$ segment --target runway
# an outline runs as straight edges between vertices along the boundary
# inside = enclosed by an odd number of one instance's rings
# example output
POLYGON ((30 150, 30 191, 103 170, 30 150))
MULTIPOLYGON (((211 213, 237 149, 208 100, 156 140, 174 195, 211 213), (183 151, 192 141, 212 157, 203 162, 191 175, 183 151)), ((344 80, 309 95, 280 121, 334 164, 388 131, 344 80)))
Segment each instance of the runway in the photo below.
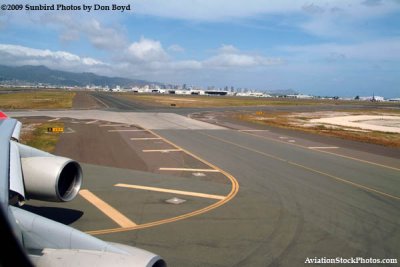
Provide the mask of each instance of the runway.
MULTIPOLYGON (((97 139, 116 139, 110 145, 128 149, 124 155, 140 160, 146 167, 139 170, 129 169, 129 159, 119 168, 103 165, 84 164, 84 169, 88 177, 84 186, 138 225, 160 221, 166 222, 142 228, 119 226, 81 197, 69 204, 57 206, 84 212, 70 223, 77 228, 92 233, 103 239, 138 246, 162 255, 170 266, 303 266, 307 258, 348 258, 356 257, 400 260, 400 162, 396 156, 386 156, 325 144, 323 138, 315 141, 291 136, 282 136, 269 131, 235 130, 199 122, 176 114, 130 113, 99 111, 78 112, 74 111, 11 113, 16 116, 48 116, 74 120, 79 123, 68 125, 76 131, 76 137, 81 132, 99 131, 97 139), (181 195, 169 190, 166 197, 163 192, 115 187, 116 182, 211 195, 216 199, 181 195), (219 206, 198 214, 194 213, 213 205, 230 194, 233 188, 238 191, 230 199, 219 206), (187 200, 184 204, 168 206, 162 201, 174 196, 187 200), (168 220, 184 214, 194 214, 184 219, 168 220), (238 184, 234 184, 226 175, 231 175, 238 184), (172 172, 165 168, 176 168, 172 172), (121 123, 132 126, 123 127, 121 123), (146 133, 135 130, 144 129, 146 133)), ((119 157, 113 153, 109 157, 119 157)))
MULTIPOLYGON (((214 111, 257 111, 261 110, 268 111, 287 111, 289 112, 294 111, 311 112, 317 110, 348 110, 373 109, 378 108, 374 105, 369 104, 361 105, 352 105, 348 104, 342 105, 338 105, 331 103, 316 105, 282 105, 260 106, 244 106, 236 107, 238 106, 224 107, 204 107, 200 108, 196 107, 176 108, 176 107, 158 105, 145 102, 135 101, 131 99, 127 99, 114 93, 106 92, 92 92, 86 94, 98 102, 99 108, 112 111, 123 111, 146 112, 174 113, 186 116, 192 113, 214 111)), ((78 108, 80 108, 93 109, 93 105, 89 102, 78 108)), ((74 106, 75 109, 79 107, 74 106)), ((84 94, 81 91, 80 94, 84 94)))
MULTIPOLYGON (((231 260, 226 266, 266 266, 273 265, 288 266, 301 265, 306 257, 355 257, 359 255, 366 257, 380 258, 389 257, 398 258, 400 205, 400 170, 393 169, 338 157, 283 144, 229 131, 203 131, 194 133, 182 131, 161 131, 162 135, 212 162, 237 177, 241 189, 237 197, 226 207, 221 209, 225 223, 225 229, 231 233, 227 236, 219 235, 221 247, 232 246, 231 234, 240 240, 240 245, 232 255, 227 251, 224 257, 231 260)), ((222 256, 216 250, 215 257, 222 256)))

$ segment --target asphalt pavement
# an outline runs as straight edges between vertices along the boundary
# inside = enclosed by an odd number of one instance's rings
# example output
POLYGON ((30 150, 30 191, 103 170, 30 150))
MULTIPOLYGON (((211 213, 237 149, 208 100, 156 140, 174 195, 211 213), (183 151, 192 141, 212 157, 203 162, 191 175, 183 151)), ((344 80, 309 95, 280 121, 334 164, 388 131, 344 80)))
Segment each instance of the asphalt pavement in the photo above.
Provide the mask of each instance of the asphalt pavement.
MULTIPOLYGON (((125 151, 124 157, 131 157, 147 167, 140 169, 125 158, 124 165, 115 166, 119 153, 109 153, 110 160, 97 165, 90 162, 86 153, 84 161, 85 180, 84 189, 91 191, 131 220, 135 225, 122 226, 81 197, 67 204, 32 202, 29 208, 63 220, 63 222, 107 240, 134 245, 162 255, 170 266, 304 266, 307 259, 322 258, 333 258, 396 259, 400 261, 400 161, 395 152, 385 155, 343 147, 333 147, 322 138, 316 140, 274 134, 273 130, 254 131, 250 128, 243 129, 225 128, 197 121, 175 114, 164 113, 122 112, 101 111, 29 112, 11 114, 15 116, 41 116, 58 117, 68 121, 68 127, 75 131, 68 138, 82 141, 82 133, 98 132, 92 136, 100 146, 104 143, 125 151), (125 184, 147 186, 153 189, 143 190, 115 186, 125 184), (186 201, 178 205, 168 204, 164 201, 174 197, 186 201), (161 193, 153 190, 167 189, 179 190, 161 193), (53 208, 52 212, 46 212, 45 206, 53 208), (194 192, 208 195, 199 198, 194 192), (181 190, 192 195, 181 195, 181 190), (59 209, 65 209, 62 217, 59 209)), ((132 103, 124 102, 118 108, 132 103)), ((392 263, 384 266, 397 266, 392 263)))

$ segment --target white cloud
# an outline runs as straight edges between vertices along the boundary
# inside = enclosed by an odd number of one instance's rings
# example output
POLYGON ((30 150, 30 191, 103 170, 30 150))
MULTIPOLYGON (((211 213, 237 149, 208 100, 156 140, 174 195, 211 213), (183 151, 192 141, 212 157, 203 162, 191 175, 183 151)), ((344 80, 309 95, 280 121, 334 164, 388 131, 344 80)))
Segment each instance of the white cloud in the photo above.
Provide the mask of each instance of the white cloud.
POLYGON ((237 18, 246 18, 260 15, 277 14, 286 14, 305 12, 313 15, 323 13, 329 14, 336 10, 340 9, 348 11, 353 15, 361 15, 359 16, 378 14, 383 12, 387 13, 397 4, 392 0, 356 0, 352 1, 334 0, 320 0, 316 1, 302 0, 292 1, 294 0, 247 0, 245 3, 240 0, 188 0, 184 1, 176 0, 137 0, 135 3, 135 13, 171 18, 190 20, 213 21, 218 21, 237 18), (376 4, 371 7, 371 3, 376 4))
POLYGON ((182 46, 175 44, 172 45, 168 47, 168 51, 180 53, 184 52, 185 50, 182 46))
POLYGON ((325 12, 324 8, 313 3, 308 3, 302 6, 302 10, 306 12, 314 15, 315 14, 321 14, 325 12))
POLYGON ((160 42, 142 37, 138 42, 135 42, 130 45, 127 50, 129 58, 134 61, 152 62, 156 61, 167 61, 169 57, 163 48, 160 42))
POLYGON ((235 47, 232 45, 228 45, 224 44, 218 49, 219 53, 224 54, 228 54, 239 53, 239 50, 235 47))
POLYGON ((4 44, 0 44, 0 61, 2 64, 15 65, 44 65, 56 69, 80 71, 97 70, 101 68, 106 68, 107 64, 93 58, 83 57, 64 51, 56 51, 35 49, 23 46, 4 44))
POLYGON ((128 77, 132 75, 141 75, 145 78, 160 74, 170 74, 179 75, 179 73, 184 73, 196 71, 231 70, 237 70, 245 68, 254 68, 272 65, 280 64, 284 61, 278 58, 268 58, 260 55, 243 53, 238 49, 231 45, 222 45, 217 51, 216 55, 210 57, 203 60, 173 60, 164 50, 160 42, 142 37, 139 41, 133 43, 117 57, 115 58, 114 62, 106 63, 96 59, 87 57, 82 57, 75 54, 64 51, 56 51, 36 49, 22 46, 5 44, 0 44, 0 62, 7 65, 44 65, 50 68, 71 71, 89 71, 101 74, 120 76, 121 75, 128 77))
POLYGON ((315 45, 297 46, 288 46, 280 48, 284 51, 291 52, 298 58, 318 60, 323 59, 333 60, 366 61, 400 61, 400 38, 393 39, 384 39, 376 41, 363 42, 351 44, 342 44, 328 43, 315 45))
MULTIPOLYGON (((270 15, 282 17, 281 21, 291 27, 298 28, 308 34, 326 38, 337 38, 348 39, 367 38, 372 34, 374 30, 364 26, 368 20, 386 16, 400 11, 399 0, 353 0, 349 1, 337 0, 299 0, 295 1, 291 0, 248 0, 244 3, 240 0, 187 0, 185 1, 173 0, 166 1, 162 0, 137 0, 135 4, 135 12, 140 14, 192 21, 209 21, 213 22, 224 21, 228 21, 237 22, 238 20, 255 19, 270 16, 270 15)), ((275 22, 279 23, 278 18, 275 22)))
POLYGON ((198 70, 203 68, 203 66, 202 62, 194 60, 185 60, 181 61, 169 62, 168 67, 174 70, 198 70))
POLYGON ((248 55, 234 54, 221 54, 211 58, 206 61, 206 64, 213 67, 249 67, 258 65, 256 58, 248 55))
POLYGON ((96 48, 106 50, 120 50, 128 44, 127 39, 122 30, 117 25, 109 26, 105 25, 95 18, 89 19, 76 17, 68 14, 51 13, 42 16, 39 18, 39 22, 46 25, 51 25, 53 28, 56 24, 60 29, 60 39, 67 42, 79 40, 81 38, 87 38, 90 43, 96 48))
POLYGON ((164 72, 185 70, 211 69, 230 68, 247 68, 274 65, 283 63, 283 60, 279 58, 269 58, 256 54, 252 54, 244 53, 232 45, 223 45, 218 49, 216 51, 216 55, 210 57, 200 61, 198 60, 187 60, 177 61, 172 59, 171 56, 166 53, 160 42, 142 37, 138 42, 131 44, 127 50, 127 55, 125 58, 130 64, 137 65, 142 69, 146 69, 150 71, 164 71, 164 72))
POLYGON ((82 27, 83 32, 86 33, 88 38, 93 45, 98 48, 110 50, 114 50, 119 49, 125 46, 127 42, 126 38, 121 32, 116 29, 111 27, 107 27, 103 25, 96 19, 92 19, 92 20, 83 24, 82 27))
POLYGON ((368 38, 370 34, 368 27, 365 27, 367 21, 373 19, 385 16, 392 13, 400 11, 400 6, 394 0, 360 0, 358 1, 353 1, 350 3, 344 3, 340 1, 316 1, 317 4, 313 3, 309 4, 305 4, 302 8, 305 13, 309 15, 305 21, 297 26, 304 31, 310 34, 318 36, 335 38, 352 39, 368 38))
POLYGON ((204 61, 204 64, 209 67, 224 68, 230 68, 241 67, 239 68, 248 67, 255 67, 271 65, 279 64, 283 63, 283 60, 279 58, 270 58, 264 57, 260 55, 247 54, 242 52, 238 49, 232 45, 223 45, 218 49, 219 53, 218 54, 204 61))
POLYGON ((136 7, 135 11, 140 14, 152 15, 156 16, 189 20, 198 20, 219 21, 232 18, 242 18, 267 13, 284 12, 297 10, 300 6, 288 0, 276 1, 254 0, 249 0, 245 2, 237 0, 185 0, 187 1, 171 0, 167 1, 161 0, 138 0, 134 3, 136 7))

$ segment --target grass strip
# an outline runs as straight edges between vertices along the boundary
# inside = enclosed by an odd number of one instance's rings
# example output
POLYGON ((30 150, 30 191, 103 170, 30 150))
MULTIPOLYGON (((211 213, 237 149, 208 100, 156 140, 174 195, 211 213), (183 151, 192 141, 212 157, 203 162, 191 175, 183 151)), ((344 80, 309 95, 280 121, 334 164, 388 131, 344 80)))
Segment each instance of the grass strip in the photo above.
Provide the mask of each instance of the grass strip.
POLYGON ((60 132, 48 132, 48 128, 64 128, 64 123, 60 122, 50 122, 46 123, 37 123, 25 124, 20 138, 21 143, 25 144, 32 147, 48 152, 53 152, 61 134, 60 132))
POLYGON ((0 109, 6 110, 21 109, 67 109, 72 107, 72 102, 75 95, 75 92, 56 90, 49 91, 40 91, 18 92, 9 92, 0 94, 0 109))

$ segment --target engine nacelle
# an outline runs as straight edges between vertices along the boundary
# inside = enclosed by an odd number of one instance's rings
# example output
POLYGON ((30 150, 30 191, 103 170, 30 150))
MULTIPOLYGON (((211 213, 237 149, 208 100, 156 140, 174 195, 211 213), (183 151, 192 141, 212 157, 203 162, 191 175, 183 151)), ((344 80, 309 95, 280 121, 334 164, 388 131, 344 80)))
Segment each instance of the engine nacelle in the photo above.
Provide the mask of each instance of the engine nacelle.
POLYGON ((82 183, 82 169, 78 162, 75 161, 68 158, 56 156, 45 152, 22 144, 18 144, 20 156, 26 197, 29 199, 34 199, 48 201, 69 201, 75 198, 79 191, 82 183))
POLYGON ((101 240, 63 224, 48 219, 16 207, 11 207, 11 211, 18 225, 22 229, 23 245, 30 253, 30 258, 36 267, 87 266, 105 267, 112 266, 116 266, 125 267, 129 266, 138 267, 167 267, 165 261, 159 256, 147 251, 137 248, 117 243, 105 242, 101 240))

